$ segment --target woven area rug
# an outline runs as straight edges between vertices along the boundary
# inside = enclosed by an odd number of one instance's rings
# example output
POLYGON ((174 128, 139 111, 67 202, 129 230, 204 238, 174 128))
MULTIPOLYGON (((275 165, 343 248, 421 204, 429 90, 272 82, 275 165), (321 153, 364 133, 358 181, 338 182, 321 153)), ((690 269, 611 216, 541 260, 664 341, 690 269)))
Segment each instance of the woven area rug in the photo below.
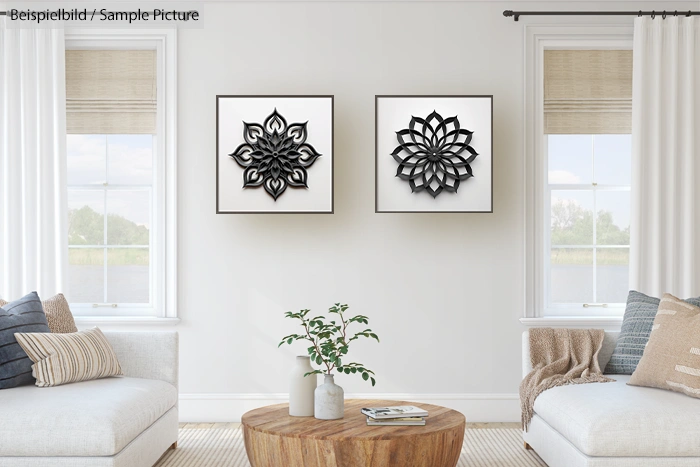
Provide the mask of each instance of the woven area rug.
MULTIPOLYGON (((169 451, 155 466, 159 467, 249 467, 244 445, 241 427, 221 428, 180 428, 178 449, 169 451)), ((516 429, 484 429, 467 429, 458 467, 534 467, 547 465, 532 451, 526 451, 523 446, 521 430, 516 429)))

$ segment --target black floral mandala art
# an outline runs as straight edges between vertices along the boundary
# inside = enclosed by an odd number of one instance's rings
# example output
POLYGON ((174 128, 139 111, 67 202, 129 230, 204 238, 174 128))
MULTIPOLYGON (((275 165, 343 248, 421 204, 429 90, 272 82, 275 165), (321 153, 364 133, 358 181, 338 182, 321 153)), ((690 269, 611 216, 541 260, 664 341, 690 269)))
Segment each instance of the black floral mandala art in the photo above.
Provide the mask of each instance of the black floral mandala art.
POLYGON ((243 122, 244 126, 243 133, 245 143, 239 145, 233 153, 229 154, 239 165, 245 169, 243 175, 244 182, 243 187, 247 188, 263 186, 266 192, 273 197, 275 201, 283 194, 288 186, 299 188, 308 188, 307 181, 307 170, 321 155, 310 144, 306 143, 307 135, 307 122, 288 124, 284 117, 276 109, 265 120, 263 124, 243 122))
POLYGON ((478 154, 470 145, 474 132, 461 128, 457 116, 444 118, 434 110, 426 119, 412 116, 408 129, 401 130, 396 133, 399 144, 391 155, 399 164, 396 176, 409 182, 412 192, 426 191, 435 198, 444 190, 456 193, 461 182, 473 176, 471 164, 478 154))

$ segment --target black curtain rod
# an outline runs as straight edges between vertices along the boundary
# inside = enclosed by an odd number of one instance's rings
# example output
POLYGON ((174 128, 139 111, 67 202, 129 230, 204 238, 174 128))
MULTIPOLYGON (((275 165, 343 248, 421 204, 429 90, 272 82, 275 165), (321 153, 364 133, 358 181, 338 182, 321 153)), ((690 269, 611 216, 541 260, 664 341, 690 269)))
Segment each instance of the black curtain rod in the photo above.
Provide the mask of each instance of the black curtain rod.
POLYGON ((582 11, 521 11, 505 10, 502 16, 509 17, 513 17, 514 21, 519 21, 519 16, 650 16, 654 19, 657 15, 665 18, 668 16, 691 16, 700 15, 700 11, 694 11, 680 12, 676 10, 668 13, 666 10, 658 12, 654 11, 582 11))

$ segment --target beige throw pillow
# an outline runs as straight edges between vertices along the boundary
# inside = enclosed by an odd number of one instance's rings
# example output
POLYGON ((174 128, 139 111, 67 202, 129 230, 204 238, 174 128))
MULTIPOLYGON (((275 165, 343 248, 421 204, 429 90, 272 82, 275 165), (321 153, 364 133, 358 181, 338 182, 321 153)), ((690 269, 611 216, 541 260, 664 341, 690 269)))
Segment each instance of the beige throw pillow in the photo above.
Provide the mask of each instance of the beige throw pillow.
POLYGON ((700 398, 700 308, 692 305, 669 294, 664 294, 658 309, 647 346, 640 361, 629 382, 630 385, 660 388, 683 393, 692 397, 700 398))
POLYGON ((122 375, 123 373, 114 350, 98 327, 88 330, 72 333, 57 334, 49 333, 15 333, 16 340, 34 363, 32 367, 32 374, 36 380, 36 385, 40 387, 56 386, 68 383, 122 375))
MULTIPOLYGON (((78 331, 72 314, 70 310, 69 305, 64 295, 59 293, 53 297, 42 301, 42 306, 45 313, 49 328, 52 333, 70 333, 78 331)), ((8 303, 4 300, 0 299, 0 308, 8 303)))
POLYGON ((48 325, 52 333, 73 333, 78 331, 67 301, 63 294, 59 293, 53 297, 42 301, 42 305, 47 319, 48 325))

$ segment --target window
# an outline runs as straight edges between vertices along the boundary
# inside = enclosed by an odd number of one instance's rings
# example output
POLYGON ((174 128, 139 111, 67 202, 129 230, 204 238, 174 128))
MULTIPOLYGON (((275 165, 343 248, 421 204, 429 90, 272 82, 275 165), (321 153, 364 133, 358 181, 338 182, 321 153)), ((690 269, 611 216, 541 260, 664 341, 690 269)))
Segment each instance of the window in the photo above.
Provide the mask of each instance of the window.
POLYGON ((546 186, 543 209, 545 224, 545 306, 548 313, 563 314, 592 314, 591 309, 618 308, 625 303, 628 291, 631 158, 631 119, 632 55, 630 50, 544 50, 544 117, 542 150, 547 169, 546 186))
POLYGON ((609 27, 538 25, 526 27, 526 118, 525 127, 526 149, 525 170, 526 206, 526 304, 524 324, 543 325, 592 326, 614 328, 622 315, 629 287, 631 149, 632 31, 630 27, 609 27))
POLYGON ((90 305, 96 308, 105 305, 112 307, 123 305, 151 306, 152 263, 151 259, 152 227, 154 223, 153 196, 153 155, 154 135, 127 134, 123 135, 69 134, 67 140, 68 166, 68 239, 69 247, 68 294, 72 303, 90 305))
POLYGON ((548 169, 545 211, 548 215, 550 228, 548 232, 549 253, 547 265, 548 279, 548 309, 581 313, 581 308, 608 308, 625 303, 629 286, 629 247, 631 134, 573 135, 549 134, 546 141, 548 169))
POLYGON ((76 315, 112 317, 126 316, 175 317, 174 233, 175 227, 174 166, 175 156, 173 140, 174 118, 174 44, 169 46, 170 32, 140 33, 137 40, 128 33, 101 33, 93 31, 67 33, 66 71, 68 228, 68 272, 66 294, 76 315))
POLYGON ((629 286, 631 142, 632 54, 630 50, 577 50, 544 50, 544 117, 542 150, 547 169, 546 186, 543 209, 545 224, 545 308, 548 314, 598 314, 591 309, 619 308, 625 303, 629 286))

